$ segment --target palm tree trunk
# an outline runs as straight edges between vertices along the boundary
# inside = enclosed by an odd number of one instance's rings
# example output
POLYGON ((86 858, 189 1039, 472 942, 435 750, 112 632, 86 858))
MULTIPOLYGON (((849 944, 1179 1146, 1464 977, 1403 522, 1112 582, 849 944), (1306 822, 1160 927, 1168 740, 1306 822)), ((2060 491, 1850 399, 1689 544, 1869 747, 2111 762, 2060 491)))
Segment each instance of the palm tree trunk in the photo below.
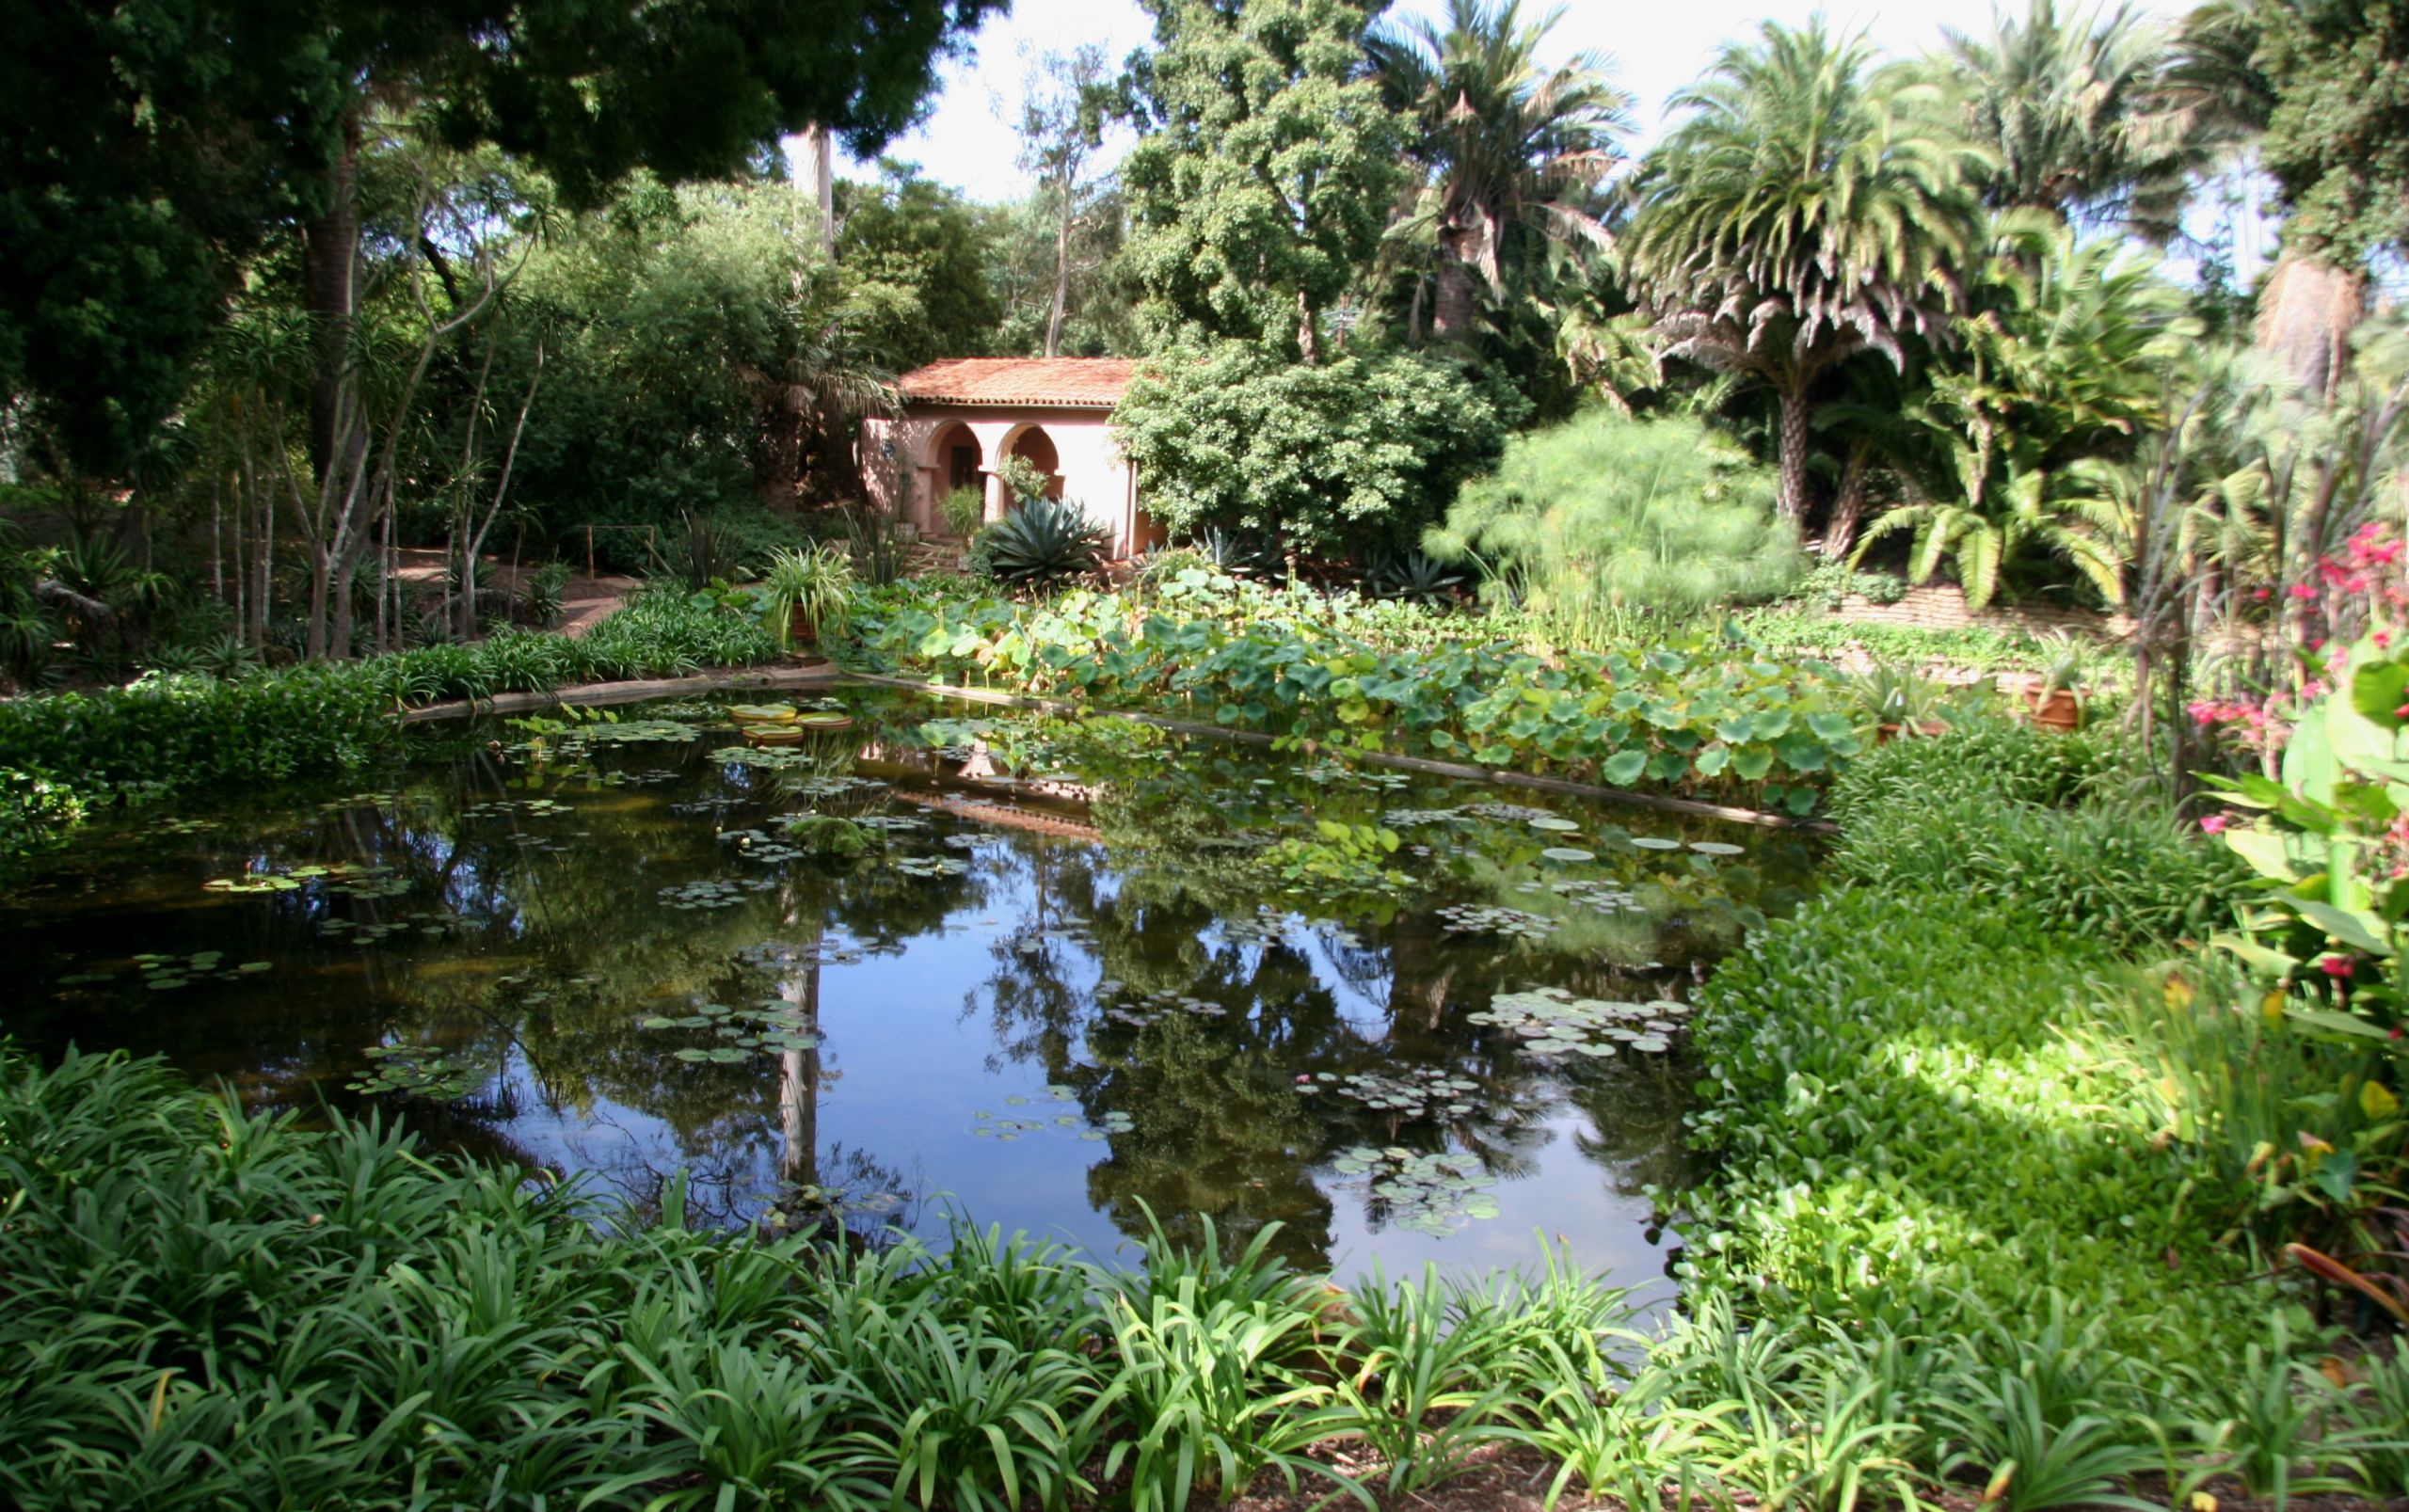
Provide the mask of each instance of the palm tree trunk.
POLYGON ((1806 514, 1811 408, 1803 382, 1779 390, 1778 515, 1795 524, 1803 522, 1806 514))
POLYGON ((1476 319, 1475 273, 1470 264, 1444 249, 1437 271, 1431 331, 1439 342, 1470 341, 1476 319))
POLYGON ((1871 444, 1861 441, 1851 445, 1825 534, 1823 549, 1826 560, 1840 561, 1847 555, 1861 519, 1866 500, 1871 470, 1871 444))

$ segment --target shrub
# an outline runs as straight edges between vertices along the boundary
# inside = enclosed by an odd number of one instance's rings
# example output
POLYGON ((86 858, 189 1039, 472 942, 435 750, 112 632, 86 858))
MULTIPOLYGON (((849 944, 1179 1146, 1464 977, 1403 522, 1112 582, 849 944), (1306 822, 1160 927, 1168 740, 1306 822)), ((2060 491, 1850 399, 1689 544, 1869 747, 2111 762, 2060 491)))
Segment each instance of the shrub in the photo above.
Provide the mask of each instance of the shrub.
POLYGON ((1599 408, 1561 424, 1514 438, 1495 472, 1468 483, 1425 545, 1449 561, 1480 560, 1492 571, 1492 590, 1508 592, 1574 638, 1592 641, 1627 626, 1629 615, 1688 614, 1715 606, 1773 597, 1806 569, 1794 528, 1775 516, 1773 478, 1694 418, 1675 416, 1641 421, 1599 408))
POLYGON ((1412 548, 1466 480, 1494 464, 1520 402, 1479 387, 1456 364, 1433 354, 1364 351, 1352 345, 1319 364, 1297 364, 1247 342, 1226 342, 1168 352, 1132 385, 1114 415, 1114 436, 1148 484, 1147 510, 1177 535, 1219 528, 1250 535, 1272 535, 1310 555, 1357 555, 1412 548))
POLYGON ((977 533, 983 521, 985 502, 983 491, 974 486, 962 486, 949 491, 940 502, 939 517, 948 533, 965 539, 977 533))

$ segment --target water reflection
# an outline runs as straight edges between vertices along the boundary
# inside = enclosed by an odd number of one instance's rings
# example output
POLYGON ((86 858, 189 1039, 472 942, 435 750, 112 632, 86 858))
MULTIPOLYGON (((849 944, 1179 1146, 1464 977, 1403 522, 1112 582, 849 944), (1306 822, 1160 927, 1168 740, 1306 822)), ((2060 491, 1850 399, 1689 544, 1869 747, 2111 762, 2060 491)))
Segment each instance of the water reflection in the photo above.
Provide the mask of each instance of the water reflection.
POLYGON ((752 750, 706 705, 637 709, 611 724, 455 731, 403 779, 368 792, 272 796, 93 836, 8 905, 21 995, 6 1024, 24 1042, 153 1049, 269 1106, 399 1105, 443 1144, 579 1174, 651 1205, 682 1178, 690 1213, 724 1223, 922 1223, 934 1200, 1108 1253, 1149 1222, 1191 1235, 1205 1217, 1241 1241, 1276 1221, 1281 1250, 1302 1265, 1492 1265, 1532 1258, 1541 1229, 1634 1283, 1662 1267, 1649 1191, 1683 1181, 1681 1058, 1641 1017, 1675 1013, 1698 972, 1763 912, 1788 906, 1811 860, 1789 840, 1704 837, 1706 853, 1573 804, 1504 804, 1493 791, 1102 725, 964 718, 899 695, 849 691, 855 730, 752 750), (1572 1017, 1539 1040, 1486 1012, 1499 995, 1555 987, 1572 1017), (1387 827, 1397 849, 1353 855, 1332 840, 1387 827))

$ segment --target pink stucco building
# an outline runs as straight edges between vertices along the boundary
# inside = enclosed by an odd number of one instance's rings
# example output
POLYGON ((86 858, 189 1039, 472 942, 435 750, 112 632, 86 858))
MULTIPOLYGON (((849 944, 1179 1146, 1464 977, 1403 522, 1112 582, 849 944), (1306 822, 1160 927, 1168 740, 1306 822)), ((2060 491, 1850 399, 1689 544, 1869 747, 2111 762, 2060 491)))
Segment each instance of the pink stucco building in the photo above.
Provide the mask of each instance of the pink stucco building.
POLYGON ((944 533, 938 502, 957 486, 977 486, 984 492, 986 519, 1000 519, 1010 501, 996 470, 1004 456, 1023 456, 1049 476, 1048 495, 1074 504, 1109 533, 1115 555, 1131 555, 1159 542, 1160 533, 1141 507, 1135 469, 1118 451, 1109 433, 1110 414, 1129 384, 1137 363, 1123 358, 949 358, 933 362, 900 378, 901 413, 864 422, 863 470, 873 501, 931 535, 944 533))

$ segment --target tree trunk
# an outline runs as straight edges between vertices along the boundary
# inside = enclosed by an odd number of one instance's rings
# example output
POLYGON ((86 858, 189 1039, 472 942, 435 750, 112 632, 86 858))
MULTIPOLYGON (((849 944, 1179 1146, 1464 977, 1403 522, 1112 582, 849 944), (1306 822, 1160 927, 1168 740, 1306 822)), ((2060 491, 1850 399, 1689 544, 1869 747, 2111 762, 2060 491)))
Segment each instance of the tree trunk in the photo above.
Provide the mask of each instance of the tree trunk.
POLYGON ((1046 332, 1044 355, 1050 359, 1059 356, 1061 335, 1066 310, 1068 286, 1071 276, 1070 245, 1074 207, 1072 194, 1073 186, 1067 177, 1058 186, 1060 200, 1056 231, 1056 265, 1053 295, 1046 332))
POLYGON ((832 259, 835 254, 836 231, 833 191, 833 141, 827 127, 812 122, 804 131, 806 171, 814 193, 819 215, 818 234, 822 254, 832 259))
POLYGON ((2312 253, 2285 251, 2259 295, 2253 337, 2257 347, 2278 358, 2293 374, 2305 395, 2329 404, 2347 364, 2347 339, 2365 312, 2366 279, 2362 273, 2338 266, 2312 253))
POLYGON ((1803 521, 1806 514, 1811 409, 1803 383, 1779 390, 1778 516, 1797 524, 1803 521))
POLYGON ((302 226, 303 294, 318 353, 310 390, 310 440, 311 467, 321 481, 350 459, 335 454, 349 450, 349 437, 339 435, 345 370, 349 362, 357 307, 360 232, 358 193, 358 165, 362 125, 355 108, 341 124, 341 146, 327 181, 327 200, 320 213, 302 226))
POLYGON ((1476 320, 1476 280, 1471 265, 1444 247, 1436 275, 1431 327, 1432 334, 1439 342, 1470 341, 1476 320))
POLYGON ((1823 553, 1827 561, 1842 561, 1847 556, 1861 520, 1871 471, 1871 445, 1861 442, 1851 445, 1824 537, 1823 553))

